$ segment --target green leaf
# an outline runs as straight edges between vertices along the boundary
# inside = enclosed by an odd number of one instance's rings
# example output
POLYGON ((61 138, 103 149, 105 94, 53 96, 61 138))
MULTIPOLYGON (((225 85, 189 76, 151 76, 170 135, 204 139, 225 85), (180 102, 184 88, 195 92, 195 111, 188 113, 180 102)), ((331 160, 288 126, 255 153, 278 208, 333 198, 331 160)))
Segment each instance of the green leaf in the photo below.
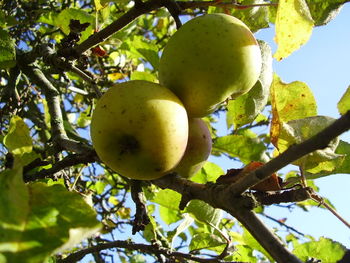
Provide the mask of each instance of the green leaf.
POLYGON ((208 13, 217 13, 230 12, 230 14, 236 17, 245 23, 249 27, 251 31, 255 32, 260 29, 269 27, 269 7, 265 6, 260 6, 244 8, 243 7, 251 5, 258 4, 267 3, 263 0, 243 0, 238 2, 242 5, 242 8, 236 8, 238 9, 233 8, 225 9, 217 7, 211 7, 208 9, 208 13))
POLYGON ((155 193, 153 197, 150 201, 157 203, 161 205, 170 209, 177 210, 179 210, 179 206, 181 199, 181 195, 178 193, 172 190, 168 189, 163 189, 156 193, 155 193))
POLYGON ((246 245, 251 248, 260 252, 266 256, 271 262, 275 262, 274 261, 271 256, 260 244, 244 227, 244 231, 242 237, 242 244, 245 245, 246 245))
POLYGON ((172 238, 171 246, 173 249, 173 243, 174 245, 175 238, 185 231, 194 221, 194 219, 188 215, 186 213, 184 216, 184 219, 176 229, 176 231, 173 237, 172 238))
POLYGON ((214 163, 207 161, 204 165, 199 172, 198 172, 192 177, 189 179, 192 181, 199 183, 215 182, 217 178, 224 174, 226 174, 225 173, 221 167, 214 163))
POLYGON ((228 136, 219 137, 214 141, 213 148, 214 151, 224 152, 228 154, 232 157, 238 157, 242 162, 247 164, 252 161, 261 161, 265 152, 266 148, 263 142, 262 142, 257 138, 250 138, 243 135, 226 135, 228 136))
POLYGON ((211 233, 196 233, 198 234, 194 234, 191 240, 189 247, 190 251, 205 249, 209 249, 224 245, 226 244, 226 241, 219 236, 211 233))
POLYGON ((14 67, 16 63, 16 57, 15 42, 8 33, 8 32, 0 28, 0 69, 4 69, 14 67))
POLYGON ((253 251, 254 251, 250 246, 244 245, 242 245, 238 244, 240 245, 235 245, 235 249, 234 254, 224 258, 226 262, 227 261, 244 262, 255 263, 257 262, 257 258, 253 255, 253 251))
POLYGON ((307 261, 311 257, 322 261, 326 263, 336 262, 342 258, 346 251, 346 247, 339 243, 327 238, 321 237, 318 241, 314 241, 308 242, 298 245, 294 248, 293 253, 303 261, 307 261))
MULTIPOLYGON (((279 152, 283 152, 288 149, 291 145, 300 143, 310 138, 334 122, 334 118, 323 116, 315 116, 302 119, 294 120, 282 124, 281 131, 276 144, 275 145, 279 152)), ((344 155, 336 154, 335 151, 339 143, 339 138, 334 138, 325 149, 317 150, 292 163, 299 166, 305 170, 314 173, 319 172, 323 170, 328 171, 333 171, 343 161, 344 155)))
POLYGON ((139 59, 140 57, 145 59, 146 61, 150 63, 153 68, 153 69, 157 70, 159 65, 159 60, 158 49, 157 45, 150 41, 146 41, 144 37, 139 36, 135 36, 131 39, 133 40, 124 41, 120 48, 125 50, 131 53, 132 57, 135 58, 139 59))
POLYGON ((168 225, 169 225, 178 221, 183 218, 179 215, 179 210, 176 210, 170 209, 164 206, 160 206, 159 209, 160 218, 168 225))
POLYGON ((262 68, 259 79, 252 89, 246 94, 240 96, 234 100, 229 100, 227 107, 228 111, 226 117, 226 122, 229 129, 233 124, 236 129, 243 125, 247 124, 252 122, 263 109, 267 103, 270 92, 270 85, 271 87, 273 73, 272 68, 272 54, 270 46, 264 41, 259 41, 260 48, 262 53, 262 62, 263 60, 262 68))
POLYGON ((71 247, 100 229, 100 225, 96 219, 96 214, 85 202, 82 197, 75 193, 69 192, 61 185, 57 185, 48 186, 42 183, 37 183, 25 185, 22 179, 22 168, 17 164, 13 170, 6 170, 0 174, 0 248, 0 254, 9 262, 34 263, 42 263, 49 256, 54 253, 71 247))
POLYGON ((349 2, 349 0, 306 0, 308 6, 312 17, 314 21, 316 26, 324 25, 326 24, 336 17, 336 16, 340 11, 344 3, 349 2))
POLYGON ((350 174, 350 144, 347 142, 340 140, 338 145, 335 151, 335 154, 340 154, 338 155, 344 156, 342 162, 341 161, 339 165, 336 165, 335 169, 330 171, 322 171, 315 173, 313 173, 309 172, 305 174, 306 177, 310 179, 314 179, 335 174, 350 174))
POLYGON ((92 15, 80 9, 70 8, 66 8, 68 9, 65 9, 61 12, 59 14, 54 21, 55 26, 58 26, 67 36, 70 32, 70 27, 69 29, 70 20, 79 20, 81 24, 82 23, 89 23, 90 25, 81 33, 81 37, 80 42, 84 41, 85 40, 92 34, 95 27, 95 17, 92 15))
POLYGON ((152 82, 158 82, 157 78, 152 74, 148 72, 142 71, 133 71, 130 76, 130 80, 144 80, 152 82))
POLYGON ((350 86, 349 86, 338 103, 337 105, 339 113, 342 115, 346 113, 346 112, 350 110, 350 86))
POLYGON ((184 212, 187 213, 191 214, 191 216, 199 222, 207 224, 210 226, 214 226, 215 228, 219 224, 222 217, 222 210, 220 209, 216 209, 211 206, 208 204, 200 200, 191 200, 187 206, 186 207, 184 212))
POLYGON ((273 56, 279 61, 287 57, 292 53, 297 50, 308 41, 312 33, 314 23, 307 5, 305 0, 282 0, 278 2, 278 6, 276 18, 275 25, 276 31, 275 40, 278 45, 277 51, 273 56))
POLYGON ((25 123, 19 116, 13 116, 10 121, 10 124, 9 129, 7 134, 4 138, 3 142, 9 151, 16 155, 22 155, 25 153, 30 153, 32 150, 33 145, 32 140, 28 126, 25 123))

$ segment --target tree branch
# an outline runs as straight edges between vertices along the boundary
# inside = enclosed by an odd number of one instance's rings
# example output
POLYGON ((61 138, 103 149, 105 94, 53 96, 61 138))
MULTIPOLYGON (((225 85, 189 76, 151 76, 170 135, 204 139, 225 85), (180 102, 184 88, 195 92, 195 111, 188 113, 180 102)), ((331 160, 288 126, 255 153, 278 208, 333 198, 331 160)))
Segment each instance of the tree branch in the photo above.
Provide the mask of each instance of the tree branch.
POLYGON ((187 2, 183 1, 161 0, 150 0, 146 2, 137 1, 134 7, 132 8, 118 19, 100 31, 92 35, 86 40, 74 48, 76 54, 81 54, 92 47, 103 41, 130 23, 138 17, 143 14, 145 14, 162 7, 167 7, 169 11, 174 18, 177 25, 177 27, 181 26, 181 22, 178 18, 180 11, 186 9, 205 8, 211 6, 216 6, 226 8, 244 9, 256 7, 267 6, 275 6, 276 4, 272 3, 245 5, 236 4, 231 2, 210 1, 206 2, 200 1, 191 1, 187 2))
POLYGON ((293 145, 284 152, 264 165, 241 178, 234 184, 230 186, 225 194, 239 195, 251 187, 267 178, 272 174, 291 163, 303 157, 304 156, 317 150, 326 148, 333 139, 339 136, 343 133, 350 129, 350 110, 329 126, 314 136, 303 142, 302 143, 293 145))
MULTIPOLYGON (((139 244, 128 241, 114 241, 106 243, 99 244, 95 246, 80 250, 71 254, 67 257, 58 261, 58 263, 74 263, 80 260, 88 254, 111 248, 123 248, 131 250, 137 250, 145 253, 157 255, 164 255, 168 258, 173 258, 181 260, 191 260, 196 262, 205 263, 224 263, 226 262, 219 259, 211 258, 203 258, 192 255, 187 253, 183 253, 174 251, 154 245, 139 244)), ((230 263, 241 263, 239 262, 227 262, 230 263)))
POLYGON ((183 195, 190 196, 194 199, 202 200, 215 208, 219 208, 224 210, 240 221, 243 225, 278 263, 283 263, 287 262, 292 263, 301 263, 301 261, 286 249, 279 239, 269 230, 251 210, 256 206, 256 202, 252 196, 253 195, 246 194, 238 197, 235 195, 229 194, 224 190, 230 186, 217 184, 207 184, 205 185, 196 183, 174 175, 169 175, 153 181, 152 182, 162 188, 169 188, 183 195))
POLYGON ((72 166, 80 164, 85 163, 85 164, 97 161, 98 159, 96 154, 93 150, 89 152, 84 153, 86 154, 72 154, 65 157, 61 160, 54 164, 51 168, 47 169, 40 170, 39 172, 31 174, 28 170, 23 176, 23 180, 26 182, 34 181, 39 179, 50 178, 56 173, 59 172, 64 169, 72 166))
POLYGON ((79 153, 84 153, 93 149, 81 142, 79 142, 69 139, 66 133, 63 122, 63 118, 61 109, 60 104, 60 95, 58 91, 46 77, 42 71, 35 66, 21 65, 22 70, 37 86, 41 88, 44 94, 47 101, 48 106, 48 110, 51 118, 51 138, 54 143, 62 150, 72 151, 79 153))

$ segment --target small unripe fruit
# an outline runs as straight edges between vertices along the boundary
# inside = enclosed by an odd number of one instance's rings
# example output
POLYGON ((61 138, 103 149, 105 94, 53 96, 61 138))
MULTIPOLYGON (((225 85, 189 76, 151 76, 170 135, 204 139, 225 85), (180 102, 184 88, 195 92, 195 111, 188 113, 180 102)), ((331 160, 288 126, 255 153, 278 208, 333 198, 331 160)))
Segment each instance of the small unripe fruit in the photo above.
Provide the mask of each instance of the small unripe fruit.
POLYGON ((94 147, 100 159, 107 165, 119 174, 133 179, 150 180, 158 178, 164 175, 173 169, 178 163, 182 157, 185 151, 188 139, 188 120, 186 111, 180 100, 169 90, 158 84, 139 80, 120 83, 109 89, 98 101, 92 116, 91 129, 91 136, 94 147))
POLYGON ((184 24, 169 40, 162 54, 159 69, 159 79, 161 84, 170 89, 178 96, 183 103, 190 117, 202 117, 214 111, 218 105, 230 97, 234 98, 249 91, 257 81, 260 73, 262 63, 260 49, 258 43, 249 29, 245 24, 235 17, 224 14, 208 14, 195 18, 184 24))

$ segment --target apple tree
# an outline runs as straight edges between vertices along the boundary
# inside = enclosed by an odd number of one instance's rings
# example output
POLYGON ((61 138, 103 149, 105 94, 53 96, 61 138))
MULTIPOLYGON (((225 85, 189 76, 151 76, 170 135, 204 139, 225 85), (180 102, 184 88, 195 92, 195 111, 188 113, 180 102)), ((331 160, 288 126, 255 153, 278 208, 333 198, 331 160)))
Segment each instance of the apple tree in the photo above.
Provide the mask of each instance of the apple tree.
MULTIPOLYGON (((301 81, 285 83, 273 72, 272 60, 281 61, 308 42, 314 27, 323 26, 336 17, 347 0, 261 0, 213 1, 137 0, 131 1, 85 0, 79 1, 65 0, 55 1, 5 0, 0 2, 0 105, 1 150, 0 187, 0 263, 143 262, 349 262, 349 253, 345 246, 328 238, 317 239, 299 232, 296 227, 274 218, 281 228, 271 229, 263 220, 265 207, 286 204, 290 207, 320 206, 335 214, 345 224, 350 227, 328 200, 318 194, 317 178, 337 174, 350 174, 350 143, 338 138, 350 128, 350 89, 346 92, 338 103, 339 119, 318 115, 316 102, 311 88, 301 81), (112 169, 102 157, 96 153, 90 132, 91 121, 98 101, 110 89, 118 83, 136 81, 159 83, 162 52, 172 38, 187 22, 201 15, 219 13, 235 17, 241 21, 254 33, 274 26, 277 51, 273 53, 267 42, 257 39, 260 54, 259 78, 249 90, 221 101, 214 111, 206 114, 198 125, 204 126, 209 137, 211 156, 231 158, 233 168, 226 171, 211 161, 203 162, 191 177, 182 176, 176 169, 163 174, 156 179, 144 177, 134 178, 117 171, 120 164, 112 169), (225 118, 228 128, 225 135, 219 135, 216 124, 218 118, 225 118)), ((205 93, 206 86, 218 93, 207 81, 194 83, 199 104, 212 98, 205 93)), ((160 148, 157 122, 147 121, 147 125, 153 125, 146 139, 150 145, 160 148)), ((106 117, 101 113, 98 125, 124 125, 119 120, 123 114, 106 117)), ((177 67, 173 62, 181 52, 180 45, 175 45, 165 64, 172 70, 177 67)), ((205 50, 226 56, 230 52, 204 42, 205 50)), ((186 81, 192 81, 195 75, 194 68, 185 64, 186 81)), ((209 68, 213 61, 200 61, 204 68, 209 68)), ((129 108, 138 92, 133 90, 130 99, 129 108)), ((212 70, 220 71, 221 58, 212 70)), ((220 26, 210 28, 220 36, 220 26)), ((188 34, 184 40, 190 45, 192 35, 188 34)), ((209 140, 201 140, 195 148, 199 148, 209 140)), ((171 114, 162 119, 172 120, 171 114)))

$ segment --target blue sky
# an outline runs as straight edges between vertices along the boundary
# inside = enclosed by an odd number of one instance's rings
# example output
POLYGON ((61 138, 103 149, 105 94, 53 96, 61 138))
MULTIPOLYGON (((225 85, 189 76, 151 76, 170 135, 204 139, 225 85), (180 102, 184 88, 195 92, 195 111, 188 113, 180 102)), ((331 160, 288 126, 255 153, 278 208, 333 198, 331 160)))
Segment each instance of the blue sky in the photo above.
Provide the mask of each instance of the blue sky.
MULTIPOLYGON (((325 26, 314 28, 313 33, 309 41, 297 51, 287 58, 280 62, 274 61, 274 70, 281 78, 284 82, 301 81, 306 83, 312 89, 318 105, 318 114, 329 116, 336 118, 340 116, 337 109, 337 103, 350 84, 350 9, 350 5, 346 4, 337 17, 325 26)), ((309 234, 316 237, 324 236, 340 242, 350 248, 350 230, 345 226, 328 211, 324 209, 316 208, 312 208, 308 214, 299 209, 295 209, 290 212, 286 209, 270 207, 265 211, 278 219, 288 217, 287 224, 306 234, 309 234)), ((320 187, 320 192, 321 196, 328 198, 344 218, 350 221, 350 207, 347 202, 350 198, 350 175, 346 175, 338 174, 316 180, 316 185, 320 187)), ((267 41, 275 52, 276 48, 274 40, 274 28, 260 30, 256 35, 257 38, 267 41)), ((232 162, 221 158, 220 160, 214 159, 214 162, 220 165, 224 170, 232 168, 232 162)), ((219 126, 224 135, 226 131, 226 127, 224 118, 219 121, 219 126)), ((341 136, 341 139, 350 142, 350 131, 341 136)), ((272 226, 276 226, 268 220, 264 220, 272 226)), ((293 170, 297 167, 291 167, 293 170)))

